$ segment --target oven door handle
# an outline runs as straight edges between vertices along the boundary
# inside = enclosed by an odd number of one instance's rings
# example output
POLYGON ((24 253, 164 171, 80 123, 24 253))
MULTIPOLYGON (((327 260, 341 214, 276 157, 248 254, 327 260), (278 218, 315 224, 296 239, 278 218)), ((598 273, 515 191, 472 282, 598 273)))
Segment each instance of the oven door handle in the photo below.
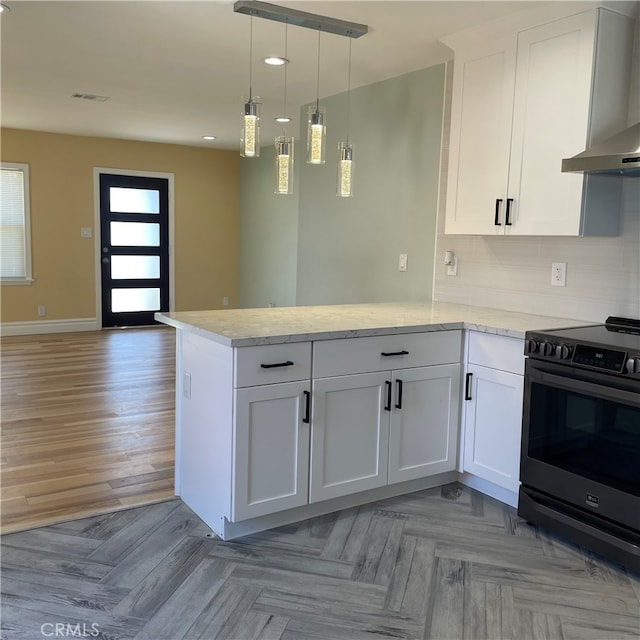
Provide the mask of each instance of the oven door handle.
POLYGON ((550 373, 533 368, 529 368, 526 372, 525 377, 529 376, 531 379, 546 385, 558 387, 584 394, 592 395, 602 399, 606 399, 618 401, 631 406, 640 407, 640 395, 636 393, 619 389, 582 380, 575 380, 571 378, 550 373))

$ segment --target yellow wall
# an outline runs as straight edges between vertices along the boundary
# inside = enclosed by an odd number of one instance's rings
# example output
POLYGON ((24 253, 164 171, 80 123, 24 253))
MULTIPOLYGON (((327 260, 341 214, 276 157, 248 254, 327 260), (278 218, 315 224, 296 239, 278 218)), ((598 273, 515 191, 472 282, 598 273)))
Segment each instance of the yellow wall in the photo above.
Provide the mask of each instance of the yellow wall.
POLYGON ((28 163, 30 174, 32 260, 34 283, 30 285, 8 285, 1 288, 2 301, 1 318, 3 322, 38 320, 37 305, 46 305, 46 320, 96 317, 95 266, 96 262, 94 240, 80 238, 80 227, 94 227, 94 167, 173 173, 175 177, 175 307, 176 311, 221 308, 223 295, 230 297, 230 306, 237 305, 239 225, 238 184, 239 156, 236 152, 185 146, 56 134, 2 128, 0 152, 3 161, 28 163))

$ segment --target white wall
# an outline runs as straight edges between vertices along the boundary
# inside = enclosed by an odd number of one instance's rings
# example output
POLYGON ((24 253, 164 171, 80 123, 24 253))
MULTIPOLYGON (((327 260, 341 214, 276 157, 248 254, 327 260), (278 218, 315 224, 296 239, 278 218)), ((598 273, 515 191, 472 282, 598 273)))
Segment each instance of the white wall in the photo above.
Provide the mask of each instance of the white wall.
MULTIPOLYGON (((613 238, 570 238, 453 236, 444 234, 444 214, 448 149, 446 144, 443 149, 435 265, 434 299, 438 300, 601 322, 610 314, 640 318, 640 178, 624 178, 624 197, 621 218, 621 235, 613 238), (563 288, 550 286, 551 262, 567 262, 567 286, 563 288), (447 276, 443 262, 445 250, 453 250, 459 259, 458 276, 447 276)), ((628 125, 640 121, 640 26, 636 31, 634 64, 628 125)), ((451 64, 447 67, 447 108, 450 101, 451 64)), ((444 140, 449 140, 449 116, 446 108, 444 140)))

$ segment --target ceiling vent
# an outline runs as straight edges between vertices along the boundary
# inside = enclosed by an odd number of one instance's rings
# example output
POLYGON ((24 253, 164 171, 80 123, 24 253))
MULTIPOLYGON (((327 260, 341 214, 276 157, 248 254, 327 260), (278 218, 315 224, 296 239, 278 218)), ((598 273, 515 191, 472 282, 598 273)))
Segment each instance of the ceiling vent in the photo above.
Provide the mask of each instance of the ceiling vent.
POLYGON ((92 101, 105 102, 110 99, 109 97, 92 94, 84 93, 75 93, 70 97, 77 98, 92 101))

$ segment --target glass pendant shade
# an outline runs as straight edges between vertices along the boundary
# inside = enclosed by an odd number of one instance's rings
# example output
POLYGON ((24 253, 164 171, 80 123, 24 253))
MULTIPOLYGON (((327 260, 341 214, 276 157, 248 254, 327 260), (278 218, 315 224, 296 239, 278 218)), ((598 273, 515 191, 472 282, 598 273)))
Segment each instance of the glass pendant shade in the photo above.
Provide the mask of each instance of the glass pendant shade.
POLYGON ((338 160, 337 169, 338 173, 337 178, 337 186, 336 195, 339 197, 351 197, 353 194, 353 146, 347 142, 342 142, 339 146, 338 160))
POLYGON ((293 193, 294 145, 294 137, 283 135, 275 138, 275 185, 274 194, 288 195, 293 193))
POLYGON ((260 153, 260 106, 259 97, 255 96, 243 102, 243 124, 241 134, 240 155, 244 157, 259 157, 260 153))
POLYGON ((326 137, 326 127, 325 123, 326 107, 316 105, 309 107, 308 112, 307 145, 307 163, 312 164, 325 164, 326 137))

